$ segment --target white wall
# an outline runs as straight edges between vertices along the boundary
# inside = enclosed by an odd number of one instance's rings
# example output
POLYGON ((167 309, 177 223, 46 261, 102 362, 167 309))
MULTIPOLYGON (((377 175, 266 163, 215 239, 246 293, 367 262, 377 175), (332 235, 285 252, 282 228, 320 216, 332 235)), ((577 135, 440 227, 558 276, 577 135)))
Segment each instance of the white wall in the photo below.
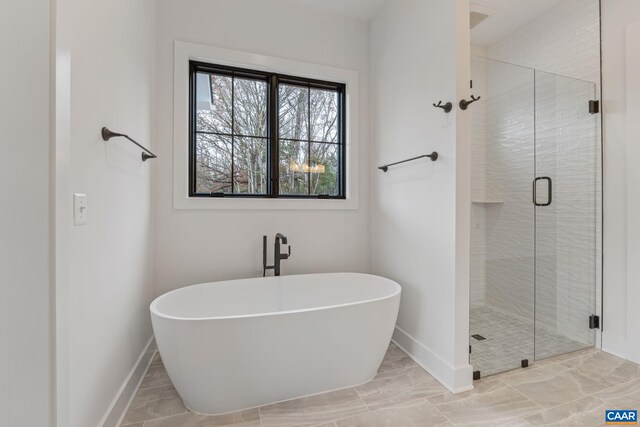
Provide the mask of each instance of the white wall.
POLYGON ((2 62, 0 69, 0 127, 0 186, 3 197, 3 207, 0 211, 0 424, 7 427, 49 426, 51 413, 50 329, 49 184, 49 93, 49 0, 11 0, 3 2, 0 17, 0 55, 2 62))
POLYGON ((640 363, 640 331, 636 315, 640 301, 639 293, 640 273, 638 269, 638 248, 640 244, 640 213, 638 206, 637 146, 638 142, 637 129, 631 126, 639 121, 629 108, 635 106, 638 98, 637 85, 638 74, 628 74, 637 60, 638 48, 629 44, 627 37, 627 27, 640 22, 640 3, 633 0, 602 0, 603 101, 604 129, 604 283, 603 302, 604 306, 603 349, 640 363))
POLYGON ((154 0, 135 1, 59 0, 57 4, 57 75, 58 85, 56 138, 57 166, 57 287, 59 379, 59 425, 67 427, 99 426, 152 335, 148 307, 153 293, 152 273, 151 180, 153 161, 141 162, 141 150, 124 139, 114 139, 107 143, 101 141, 100 130, 103 125, 127 134, 153 149, 152 129, 154 33, 154 0), (88 197, 88 225, 74 227, 72 217, 73 193, 85 193, 88 197), (67 95, 63 93, 65 80, 71 82, 67 95), (65 95, 69 104, 64 106, 65 95))
POLYGON ((156 74, 157 108, 156 127, 158 159, 154 176, 156 256, 155 266, 156 292, 160 293, 186 285, 219 280, 262 275, 262 235, 268 235, 270 247, 277 231, 287 235, 292 246, 292 257, 281 265, 284 274, 332 271, 350 271, 367 272, 369 268, 369 178, 368 97, 368 23, 309 9, 294 0, 197 0, 185 2, 158 0, 156 12, 156 74), (173 204, 173 47, 176 40, 240 50, 357 71, 359 75, 359 209, 327 211, 303 210, 274 211, 260 210, 175 210, 173 204), (265 27, 265 32, 239 31, 244 28, 255 29, 265 27))
POLYGON ((373 145, 372 166, 436 151, 441 155, 436 162, 421 160, 392 168, 386 173, 377 171, 372 176, 372 272, 396 280, 402 287, 403 293, 395 340, 448 388, 458 391, 471 386, 471 371, 468 362, 468 326, 469 204, 469 148, 468 127, 469 115, 457 109, 457 100, 468 96, 469 68, 468 6, 466 1, 437 0, 426 2, 417 0, 387 1, 372 22, 371 51, 372 85, 372 109, 371 128, 373 145), (452 113, 446 114, 430 105, 439 100, 450 101, 456 105, 452 113))
MULTIPOLYGON (((640 116, 640 107, 637 101, 640 97, 640 20, 626 28, 626 78, 627 100, 626 104, 628 117, 627 122, 627 180, 629 188, 637 190, 640 186, 640 170, 637 166, 637 160, 640 156, 640 149, 637 142, 640 141, 640 121, 636 119, 640 116)), ((640 333, 637 328, 640 323, 640 314, 637 309, 637 304, 640 299, 640 288, 636 279, 640 277, 640 267, 636 261, 640 258, 640 208, 640 197, 637 191, 629 193, 627 209, 627 218, 636 219, 628 222, 628 234, 630 238, 627 243, 628 258, 627 277, 631 279, 627 302, 629 333, 629 344, 626 356, 635 361, 640 361, 640 333)))

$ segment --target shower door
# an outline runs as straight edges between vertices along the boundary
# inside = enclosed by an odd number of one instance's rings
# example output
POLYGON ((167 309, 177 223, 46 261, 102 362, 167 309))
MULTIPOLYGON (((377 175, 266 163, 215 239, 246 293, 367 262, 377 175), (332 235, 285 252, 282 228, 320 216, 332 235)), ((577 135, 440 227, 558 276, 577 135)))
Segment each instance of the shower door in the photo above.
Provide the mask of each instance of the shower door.
POLYGON ((537 360, 589 347, 595 345, 595 329, 590 329, 590 316, 595 314, 598 213, 598 189, 599 147, 597 136, 597 114, 590 114, 589 101, 595 99, 595 87, 593 83, 535 70, 535 177, 533 181, 533 200, 535 212, 535 359, 537 360))
POLYGON ((472 216, 470 286, 470 362, 482 377, 527 365, 531 362, 595 345, 595 329, 590 329, 590 316, 595 314, 601 210, 598 125, 598 115, 589 113, 590 101, 595 99, 596 89, 593 83, 548 73, 485 58, 472 57, 472 93, 482 99, 470 108, 472 116, 472 216))

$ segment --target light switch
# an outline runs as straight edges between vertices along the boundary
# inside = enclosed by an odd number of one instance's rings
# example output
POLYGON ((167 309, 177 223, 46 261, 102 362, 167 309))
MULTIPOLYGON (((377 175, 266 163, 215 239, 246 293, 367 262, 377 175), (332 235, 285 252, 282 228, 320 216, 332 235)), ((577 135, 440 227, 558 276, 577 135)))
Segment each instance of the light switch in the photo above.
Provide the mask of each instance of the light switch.
POLYGON ((74 193, 74 225, 77 226, 86 225, 87 221, 87 211, 88 207, 87 202, 87 198, 86 194, 78 193, 74 193))

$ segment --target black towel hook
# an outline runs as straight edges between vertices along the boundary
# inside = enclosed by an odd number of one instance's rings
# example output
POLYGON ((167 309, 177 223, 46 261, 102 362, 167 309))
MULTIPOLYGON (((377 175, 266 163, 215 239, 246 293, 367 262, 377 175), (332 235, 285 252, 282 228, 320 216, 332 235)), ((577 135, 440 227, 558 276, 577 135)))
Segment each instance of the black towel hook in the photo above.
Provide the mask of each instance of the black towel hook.
POLYGON ((471 100, 469 101, 462 99, 459 104, 459 105, 462 110, 466 110, 469 105, 481 99, 481 98, 479 95, 477 98, 473 95, 471 95, 471 100))
POLYGON ((449 113, 452 109, 452 103, 450 102, 445 103, 447 104, 442 105, 442 101, 439 101, 438 104, 433 104, 434 107, 443 109, 445 113, 449 113))

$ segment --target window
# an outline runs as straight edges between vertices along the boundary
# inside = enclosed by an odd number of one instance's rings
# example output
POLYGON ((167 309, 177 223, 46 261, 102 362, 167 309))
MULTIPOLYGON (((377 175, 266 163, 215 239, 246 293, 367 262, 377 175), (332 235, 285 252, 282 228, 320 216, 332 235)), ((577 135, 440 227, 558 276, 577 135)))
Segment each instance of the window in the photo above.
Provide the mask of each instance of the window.
POLYGON ((190 104, 189 197, 245 197, 345 199, 346 158, 345 135, 345 85, 341 84, 190 61, 190 104))

